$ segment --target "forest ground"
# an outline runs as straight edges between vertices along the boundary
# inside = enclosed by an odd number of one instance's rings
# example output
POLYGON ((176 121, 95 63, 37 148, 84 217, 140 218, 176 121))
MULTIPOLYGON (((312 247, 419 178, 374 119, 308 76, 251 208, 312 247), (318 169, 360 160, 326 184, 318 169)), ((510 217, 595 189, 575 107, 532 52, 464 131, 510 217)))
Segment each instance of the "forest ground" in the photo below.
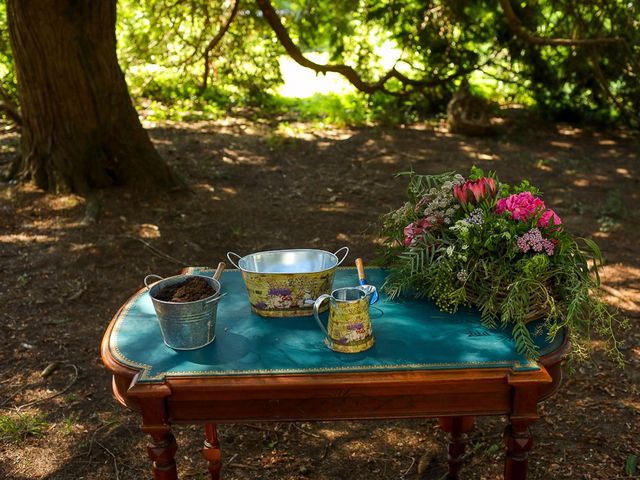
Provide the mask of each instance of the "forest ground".
MULTIPOLYGON (((241 254, 285 247, 312 247, 334 251, 345 244, 352 250, 348 262, 361 255, 368 264, 375 259, 380 215, 403 204, 406 183, 394 174, 411 169, 424 174, 455 170, 465 173, 472 164, 495 171, 508 183, 526 177, 539 186, 572 233, 597 239, 608 261, 603 279, 609 303, 630 319, 632 327, 625 335, 626 369, 619 369, 603 355, 600 343, 594 342, 594 363, 580 365, 556 394, 540 406, 541 420, 534 426, 535 444, 530 460, 530 479, 626 479, 625 463, 631 455, 640 455, 640 312, 640 172, 638 139, 623 131, 608 131, 543 122, 517 111, 505 112, 496 137, 473 138, 450 134, 439 122, 392 128, 337 128, 282 119, 257 121, 239 117, 213 122, 146 124, 158 150, 192 187, 192 192, 158 192, 158 196, 138 199, 124 188, 99 193, 102 209, 97 223, 83 222, 86 200, 74 195, 48 195, 30 186, 0 183, 0 479, 149 479, 146 440, 139 429, 140 417, 121 408, 111 397, 109 376, 100 361, 99 344, 112 315, 150 272, 169 276, 185 265, 216 265, 230 249, 241 254), (45 380, 39 373, 53 360, 63 364, 45 380)), ((445 435, 429 420, 231 425, 220 426, 224 479, 437 479, 446 471, 445 435)), ((480 419, 472 435, 462 479, 495 479, 501 476, 503 418, 480 419)), ((204 479, 205 466, 199 452, 203 438, 201 427, 176 427, 178 446, 177 462, 181 478, 204 479)), ((0 168, 5 174, 19 142, 16 131, 4 130, 0 137, 0 168)))

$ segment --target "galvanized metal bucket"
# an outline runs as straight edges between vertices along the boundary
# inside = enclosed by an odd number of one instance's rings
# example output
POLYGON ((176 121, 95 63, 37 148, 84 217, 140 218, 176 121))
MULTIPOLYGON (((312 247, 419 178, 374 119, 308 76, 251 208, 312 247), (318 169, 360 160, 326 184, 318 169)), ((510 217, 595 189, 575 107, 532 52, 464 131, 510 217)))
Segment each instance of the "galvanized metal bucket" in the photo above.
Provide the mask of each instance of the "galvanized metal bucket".
POLYGON ((221 286, 218 280, 204 275, 180 275, 164 278, 157 275, 149 275, 145 277, 144 282, 149 292, 158 319, 164 342, 168 347, 178 350, 193 350, 206 346, 215 339, 215 331, 218 301, 226 294, 220 294, 221 286), (156 296, 162 288, 181 283, 192 277, 199 277, 205 280, 213 289, 215 293, 208 297, 200 300, 188 302, 170 302, 157 299, 156 296), (149 279, 160 279, 156 283, 149 285, 149 279))

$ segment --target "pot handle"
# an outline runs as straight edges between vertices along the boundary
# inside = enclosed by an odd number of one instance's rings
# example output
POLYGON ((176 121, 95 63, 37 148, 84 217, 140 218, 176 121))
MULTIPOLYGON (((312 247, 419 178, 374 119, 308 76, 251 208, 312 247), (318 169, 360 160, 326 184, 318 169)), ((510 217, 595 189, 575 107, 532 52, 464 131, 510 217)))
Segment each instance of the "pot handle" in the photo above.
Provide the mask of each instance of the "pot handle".
POLYGON ((319 309, 325 300, 331 299, 331 295, 327 294, 321 294, 315 301, 313 307, 313 314, 319 326, 324 333, 330 345, 332 343, 328 333, 327 329, 322 323, 319 317, 319 309))
POLYGON ((227 257, 230 263, 239 270, 242 270, 236 262, 235 263, 232 257, 233 256, 237 257, 237 261, 239 262, 242 257, 236 253, 229 251, 231 252, 227 252, 227 257))
POLYGON ((157 278, 159 280, 163 280, 163 277, 153 274, 149 274, 151 275, 147 275, 144 279, 144 283, 147 290, 150 290, 150 285, 148 284, 148 280, 153 277, 153 278, 157 278))
POLYGON ((345 260, 349 253, 349 248, 346 246, 339 249, 335 252, 334 253, 335 256, 338 257, 339 253, 344 250, 345 251, 344 256, 343 256, 341 260, 340 258, 336 266, 338 266, 345 260))

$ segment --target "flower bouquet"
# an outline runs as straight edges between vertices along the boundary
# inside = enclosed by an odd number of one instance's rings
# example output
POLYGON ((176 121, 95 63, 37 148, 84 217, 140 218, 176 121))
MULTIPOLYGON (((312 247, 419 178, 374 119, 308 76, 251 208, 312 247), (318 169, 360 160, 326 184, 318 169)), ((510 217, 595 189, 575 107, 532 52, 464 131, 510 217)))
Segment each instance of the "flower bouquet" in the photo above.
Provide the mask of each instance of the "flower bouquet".
POLYGON ((479 307, 485 327, 510 326, 518 352, 530 358, 538 358, 539 352, 525 323, 537 319, 545 319, 541 324, 551 339, 561 330, 566 330, 573 345, 573 353, 579 357, 586 355, 592 331, 605 336, 608 342, 610 354, 621 364, 622 359, 612 328, 619 321, 609 310, 600 295, 598 270, 602 265, 602 256, 596 243, 589 239, 576 239, 566 231, 559 216, 543 202, 536 187, 525 181, 513 186, 500 182, 492 172, 487 176, 475 166, 467 179, 455 173, 425 176, 409 172, 408 200, 401 208, 383 216, 383 259, 390 271, 383 288, 393 298, 406 292, 433 300, 440 309, 451 312, 464 305, 479 307))

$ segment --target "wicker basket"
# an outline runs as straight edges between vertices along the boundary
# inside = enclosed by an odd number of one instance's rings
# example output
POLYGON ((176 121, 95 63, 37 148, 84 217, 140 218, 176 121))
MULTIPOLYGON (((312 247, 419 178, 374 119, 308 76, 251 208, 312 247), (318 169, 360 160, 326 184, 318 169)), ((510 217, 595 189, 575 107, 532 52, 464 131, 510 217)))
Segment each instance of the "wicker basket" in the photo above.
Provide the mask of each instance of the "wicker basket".
MULTIPOLYGON (((523 321, 526 323, 542 318, 546 317, 550 314, 550 309, 544 298, 538 292, 537 293, 524 315, 523 321)), ((479 308, 483 306, 478 296, 467 288, 466 291, 466 296, 470 303, 479 308)), ((498 298, 500 302, 504 300, 508 294, 503 290, 498 293, 498 298)))

